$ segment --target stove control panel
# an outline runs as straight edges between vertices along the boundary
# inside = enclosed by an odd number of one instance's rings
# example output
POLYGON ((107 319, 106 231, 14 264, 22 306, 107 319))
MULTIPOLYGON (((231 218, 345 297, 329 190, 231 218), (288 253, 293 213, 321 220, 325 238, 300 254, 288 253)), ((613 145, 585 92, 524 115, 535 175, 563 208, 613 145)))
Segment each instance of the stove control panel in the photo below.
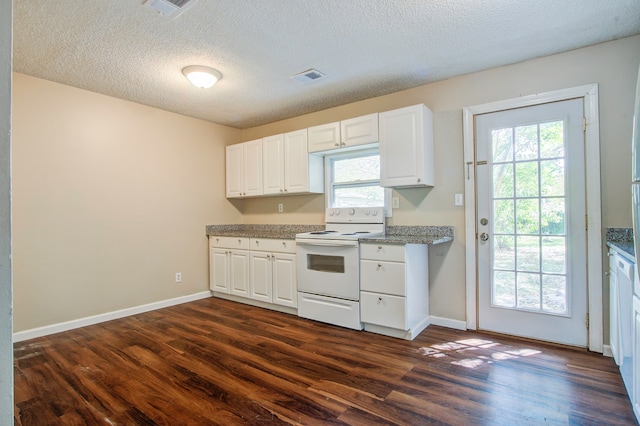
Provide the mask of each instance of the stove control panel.
POLYGON ((383 207, 354 207, 350 208, 330 208, 326 209, 326 222, 331 223, 384 223, 384 211, 383 207))

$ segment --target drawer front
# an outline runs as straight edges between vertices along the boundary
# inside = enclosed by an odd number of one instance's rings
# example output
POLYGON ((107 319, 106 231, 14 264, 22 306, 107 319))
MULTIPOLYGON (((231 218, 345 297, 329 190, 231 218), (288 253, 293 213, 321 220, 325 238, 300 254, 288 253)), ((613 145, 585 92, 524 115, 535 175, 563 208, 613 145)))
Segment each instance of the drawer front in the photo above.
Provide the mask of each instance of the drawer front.
POLYGON ((250 241, 250 249, 255 250, 272 252, 289 253, 295 254, 296 249, 295 240, 275 239, 251 238, 250 241))
POLYGON ((210 247, 215 248, 221 248, 238 249, 249 250, 249 238, 235 237, 230 237, 210 236, 209 239, 210 243, 210 247))
POLYGON ((405 262, 405 249, 404 245, 378 244, 362 243, 361 246, 361 259, 390 261, 401 262, 405 262))
POLYGON ((376 292, 387 294, 402 296, 406 296, 405 279, 405 264, 381 261, 361 260, 360 281, 360 286, 361 290, 376 292))
POLYGON ((361 294, 361 322, 366 323, 373 324, 407 331, 406 308, 406 298, 362 291, 361 294))

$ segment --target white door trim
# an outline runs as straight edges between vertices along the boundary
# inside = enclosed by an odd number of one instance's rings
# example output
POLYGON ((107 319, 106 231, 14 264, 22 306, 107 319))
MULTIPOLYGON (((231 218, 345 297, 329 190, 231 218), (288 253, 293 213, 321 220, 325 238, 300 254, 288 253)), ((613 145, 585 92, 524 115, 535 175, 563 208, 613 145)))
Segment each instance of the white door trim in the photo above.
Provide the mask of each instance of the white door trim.
MULTIPOLYGON (((582 86, 467 107, 463 108, 464 167, 465 197, 467 201, 465 206, 466 286, 466 323, 468 329, 477 329, 477 281, 475 169, 475 141, 474 116, 476 115, 576 98, 584 98, 584 112, 586 120, 585 143, 585 167, 587 171, 592 170, 600 171, 600 150, 598 96, 598 84, 591 84, 582 86)), ((602 353, 603 347, 602 259, 602 250, 600 173, 586 173, 588 229, 587 234, 587 266, 589 329, 589 350, 602 353)))

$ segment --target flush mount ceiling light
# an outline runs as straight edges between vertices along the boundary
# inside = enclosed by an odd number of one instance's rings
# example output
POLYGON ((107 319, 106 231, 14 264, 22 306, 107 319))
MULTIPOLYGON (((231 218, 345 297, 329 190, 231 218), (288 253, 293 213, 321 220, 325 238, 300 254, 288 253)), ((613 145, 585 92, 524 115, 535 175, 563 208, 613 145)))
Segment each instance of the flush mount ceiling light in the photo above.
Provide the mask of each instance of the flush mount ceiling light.
POLYGON ((185 76, 194 86, 201 88, 211 88, 215 83, 223 77, 220 72, 212 68, 204 66, 186 66, 182 71, 185 76))

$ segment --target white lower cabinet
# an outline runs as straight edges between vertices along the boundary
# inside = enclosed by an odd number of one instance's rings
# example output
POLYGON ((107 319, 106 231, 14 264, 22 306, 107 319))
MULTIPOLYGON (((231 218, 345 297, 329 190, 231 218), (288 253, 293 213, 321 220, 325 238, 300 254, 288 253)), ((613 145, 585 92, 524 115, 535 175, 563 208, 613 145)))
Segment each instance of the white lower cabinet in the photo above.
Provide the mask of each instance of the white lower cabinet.
POLYGON ((361 248, 360 294, 361 310, 361 318, 365 330, 409 340, 414 338, 429 325, 428 258, 428 245, 416 244, 399 245, 362 243, 361 248))
POLYGON ((223 237, 219 236, 210 236, 210 289, 219 295, 225 294, 242 298, 247 300, 231 298, 233 300, 249 303, 258 302, 258 306, 275 308, 279 306, 287 309, 278 309, 293 314, 297 306, 297 292, 295 240, 286 240, 223 237))
POLYGON ((636 419, 640 419, 640 297, 633 295, 633 344, 632 348, 633 352, 633 375, 632 384, 633 382, 631 400, 633 409, 636 419))
POLYGON ((210 237, 210 287, 212 291, 244 297, 249 297, 249 238, 218 237, 210 237))
POLYGON ((296 254, 255 251, 251 251, 250 256, 251 286, 251 299, 297 308, 297 288, 295 264, 296 254))

